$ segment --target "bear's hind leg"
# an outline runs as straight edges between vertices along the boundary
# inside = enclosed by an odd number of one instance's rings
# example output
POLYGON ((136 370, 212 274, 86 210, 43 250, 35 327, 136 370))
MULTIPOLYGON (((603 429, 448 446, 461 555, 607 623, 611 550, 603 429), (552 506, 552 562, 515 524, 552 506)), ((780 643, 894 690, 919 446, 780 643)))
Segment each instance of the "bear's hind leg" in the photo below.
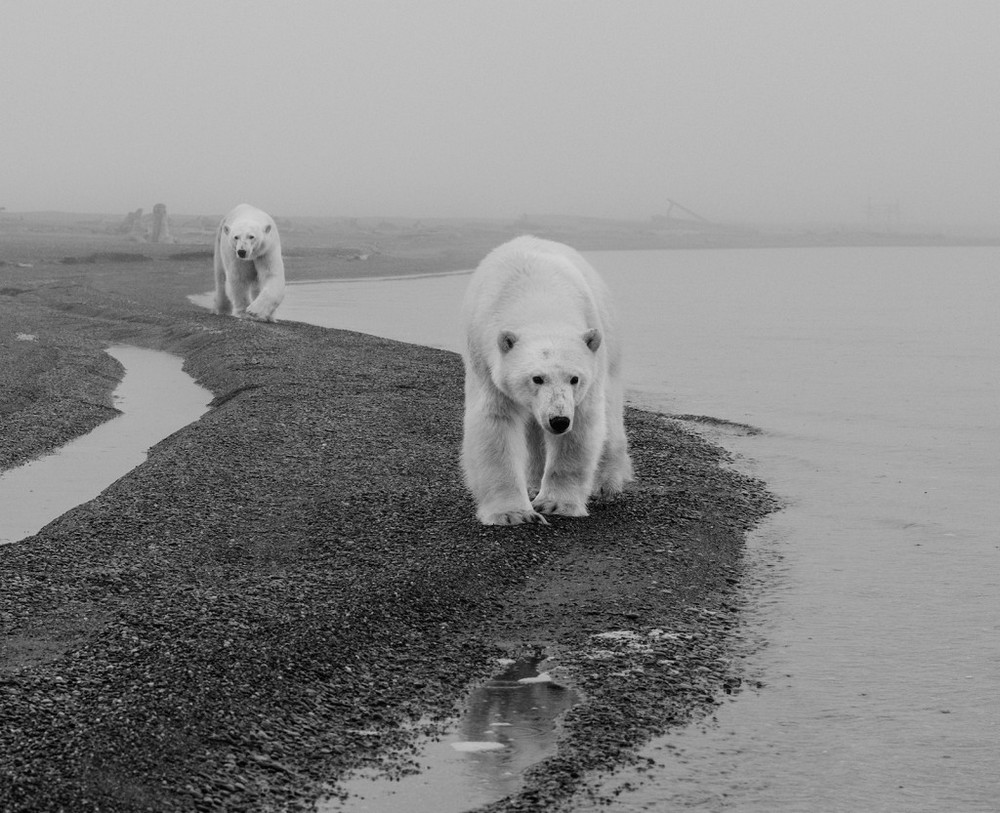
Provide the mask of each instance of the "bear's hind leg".
POLYGON ((233 305, 227 293, 227 274, 221 257, 218 248, 215 253, 214 264, 215 292, 214 297, 213 313, 220 315, 230 315, 232 311, 233 305))
POLYGON ((247 291, 234 288, 232 292, 233 308, 233 315, 239 318, 246 318, 246 310, 250 302, 250 299, 247 291))
POLYGON ((634 479, 632 462, 625 446, 621 444, 608 443, 606 446, 599 465, 592 496, 605 500, 614 498, 623 492, 626 484, 634 479))
POLYGON ((634 479, 633 465, 629 454, 624 424, 622 392, 620 386, 609 387, 607 411, 607 438, 600 458, 594 483, 593 496, 602 499, 610 499, 622 493, 626 484, 634 479))
POLYGON ((252 292, 256 282, 256 274, 252 261, 233 260, 229 276, 229 291, 233 306, 233 315, 239 318, 247 318, 246 311, 252 300, 252 292))

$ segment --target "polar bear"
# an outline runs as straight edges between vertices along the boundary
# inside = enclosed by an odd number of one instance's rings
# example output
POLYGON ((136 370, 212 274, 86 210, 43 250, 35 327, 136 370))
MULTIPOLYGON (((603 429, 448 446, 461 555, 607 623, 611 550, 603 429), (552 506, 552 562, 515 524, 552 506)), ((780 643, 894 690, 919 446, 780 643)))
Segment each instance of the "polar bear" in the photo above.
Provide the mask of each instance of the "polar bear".
POLYGON ((215 290, 214 313, 264 321, 275 322, 274 313, 284 297, 285 279, 280 240, 275 222, 266 212, 247 204, 239 204, 222 219, 217 232, 214 257, 215 290))
POLYGON ((616 496, 634 476, 624 428, 620 344, 610 296, 602 279, 581 255, 567 245, 523 235, 489 252, 473 274, 463 301, 465 385, 464 436, 461 457, 466 484, 477 503, 477 518, 484 524, 547 523, 543 515, 587 516, 587 498, 616 496))

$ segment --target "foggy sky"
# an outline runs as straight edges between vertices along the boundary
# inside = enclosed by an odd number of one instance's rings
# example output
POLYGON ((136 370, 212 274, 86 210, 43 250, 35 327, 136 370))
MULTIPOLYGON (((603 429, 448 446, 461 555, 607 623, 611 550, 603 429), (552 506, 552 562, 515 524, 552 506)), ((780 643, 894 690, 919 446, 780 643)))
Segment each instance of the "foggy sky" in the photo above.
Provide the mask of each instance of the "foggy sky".
POLYGON ((723 0, 360 0, 260 1, 0 0, 0 205, 11 211, 52 210, 118 213, 164 201, 172 213, 215 214, 246 200, 279 215, 515 217, 526 212, 641 218, 665 211, 671 198, 713 220, 863 222, 867 204, 899 204, 902 221, 917 224, 1000 224, 1000 4, 993 0, 723 0))

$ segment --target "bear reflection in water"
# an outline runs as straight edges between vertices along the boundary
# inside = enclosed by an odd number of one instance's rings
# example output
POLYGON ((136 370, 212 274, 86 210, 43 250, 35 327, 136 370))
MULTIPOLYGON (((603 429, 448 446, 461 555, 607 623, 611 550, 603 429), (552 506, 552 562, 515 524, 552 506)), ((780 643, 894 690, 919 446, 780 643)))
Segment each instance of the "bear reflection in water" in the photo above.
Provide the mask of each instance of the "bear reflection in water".
POLYGON ((522 780, 524 770, 556 752, 557 719, 580 700, 577 693, 552 681, 545 672, 540 676, 537 671, 542 656, 512 662, 503 672, 472 693, 460 727, 465 744, 472 746, 483 743, 502 747, 485 749, 465 748, 483 780, 496 787, 497 792, 512 792, 522 780), (510 783, 510 788, 499 787, 510 783))

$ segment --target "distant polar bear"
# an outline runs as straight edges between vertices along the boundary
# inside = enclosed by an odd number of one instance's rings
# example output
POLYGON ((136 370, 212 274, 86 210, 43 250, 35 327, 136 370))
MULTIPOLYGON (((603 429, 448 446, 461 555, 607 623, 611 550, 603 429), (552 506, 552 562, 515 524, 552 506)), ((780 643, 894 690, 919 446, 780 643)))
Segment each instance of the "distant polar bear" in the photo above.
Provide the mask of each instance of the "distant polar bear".
POLYGON ((222 219, 217 232, 214 257, 215 290, 214 313, 264 321, 274 321, 274 313, 284 297, 285 281, 280 239, 275 222, 266 212, 247 204, 239 204, 222 219))
POLYGON ((588 497, 614 497, 634 477, 623 423, 623 391, 619 337, 608 290, 596 271, 572 247, 524 235, 500 246, 487 255, 472 276, 463 303, 462 318, 465 335, 465 408, 462 465, 467 485, 477 504, 477 518, 484 524, 546 523, 543 514, 586 516, 588 497))

